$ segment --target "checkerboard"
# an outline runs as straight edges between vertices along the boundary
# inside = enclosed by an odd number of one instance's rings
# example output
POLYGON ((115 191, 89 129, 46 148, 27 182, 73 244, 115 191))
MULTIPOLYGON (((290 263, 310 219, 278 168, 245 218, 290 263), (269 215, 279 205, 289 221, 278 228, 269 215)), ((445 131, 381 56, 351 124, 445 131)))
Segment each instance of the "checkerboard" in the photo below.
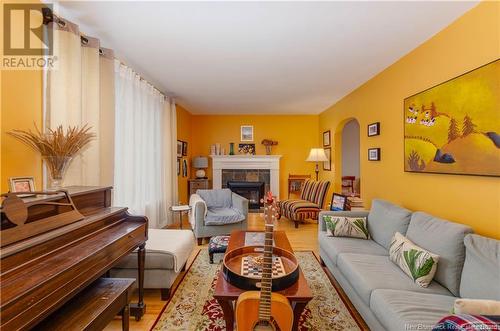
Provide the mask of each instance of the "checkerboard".
MULTIPOLYGON (((251 256, 245 256, 242 258, 241 271, 241 275, 251 278, 260 279, 262 276, 262 269, 258 267, 252 266, 249 261, 251 260, 251 256)), ((281 276, 285 275, 285 270, 281 258, 277 256, 273 256, 273 261, 272 274, 273 278, 281 277, 281 276)))

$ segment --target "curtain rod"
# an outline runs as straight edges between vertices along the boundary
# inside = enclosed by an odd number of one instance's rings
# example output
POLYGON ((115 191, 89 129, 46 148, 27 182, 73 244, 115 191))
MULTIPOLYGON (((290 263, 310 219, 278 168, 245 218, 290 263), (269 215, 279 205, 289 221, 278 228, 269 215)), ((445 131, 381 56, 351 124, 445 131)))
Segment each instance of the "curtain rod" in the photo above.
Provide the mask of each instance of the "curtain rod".
MULTIPOLYGON (((63 19, 56 15, 51 8, 47 7, 43 7, 42 9, 43 21, 43 25, 47 25, 52 22, 57 24, 61 27, 65 27, 67 23, 63 19)), ((159 93, 163 95, 164 99, 170 98, 175 104, 175 100, 174 96, 161 91, 150 82, 142 77, 141 75, 131 68, 131 67, 121 60, 115 57, 115 59, 119 61, 121 65, 123 65, 130 68, 138 75, 140 80, 142 80, 146 82, 155 88, 159 93)), ((84 45, 88 44, 89 39, 80 34, 81 41, 84 45)), ((103 50, 99 46, 99 56, 104 54, 103 50)))

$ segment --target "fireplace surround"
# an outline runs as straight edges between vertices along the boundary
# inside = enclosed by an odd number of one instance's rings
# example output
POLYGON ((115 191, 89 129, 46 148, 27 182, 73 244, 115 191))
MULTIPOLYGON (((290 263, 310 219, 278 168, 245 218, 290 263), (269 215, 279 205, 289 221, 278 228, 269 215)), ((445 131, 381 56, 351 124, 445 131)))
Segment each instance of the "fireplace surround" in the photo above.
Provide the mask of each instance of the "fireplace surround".
MULTIPOLYGON (((214 189, 223 188, 225 184, 223 182, 223 170, 235 170, 240 169, 255 170, 249 173, 252 173, 257 170, 258 174, 257 178, 261 178, 260 170, 269 170, 269 188, 265 187, 265 191, 271 190, 275 196, 279 196, 279 181, 280 161, 281 155, 211 155, 212 163, 212 171, 213 187, 214 189)), ((253 181, 266 181, 261 179, 257 179, 253 181)), ((250 181, 245 178, 243 181, 250 181)), ((240 180, 238 177, 238 179, 234 178, 233 180, 240 180)))

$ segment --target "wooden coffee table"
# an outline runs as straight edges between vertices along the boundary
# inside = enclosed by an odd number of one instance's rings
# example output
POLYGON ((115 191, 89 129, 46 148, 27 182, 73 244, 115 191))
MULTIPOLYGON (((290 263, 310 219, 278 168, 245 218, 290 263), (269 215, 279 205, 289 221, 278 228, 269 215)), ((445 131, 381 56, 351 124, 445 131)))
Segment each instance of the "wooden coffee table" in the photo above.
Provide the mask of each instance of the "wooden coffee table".
MULTIPOLYGON (((224 316, 227 331, 232 331, 234 328, 234 302, 238 299, 239 295, 245 291, 230 284, 225 280, 221 267, 213 296, 223 309, 224 316)), ((299 278, 297 282, 289 288, 278 292, 287 297, 293 309, 294 315, 293 330, 297 330, 299 318, 307 303, 313 298, 312 293, 302 272, 299 266, 299 278)), ((246 231, 232 231, 228 245, 227 252, 236 248, 244 246, 245 242, 245 235, 246 231)), ((284 231, 274 231, 274 238, 275 246, 292 252, 293 251, 284 231)))

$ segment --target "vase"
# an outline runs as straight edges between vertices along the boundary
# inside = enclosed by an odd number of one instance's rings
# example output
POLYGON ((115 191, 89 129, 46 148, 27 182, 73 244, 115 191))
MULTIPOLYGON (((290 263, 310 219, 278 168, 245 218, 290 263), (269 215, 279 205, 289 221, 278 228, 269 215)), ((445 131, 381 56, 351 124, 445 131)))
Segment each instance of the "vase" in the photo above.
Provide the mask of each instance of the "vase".
POLYGON ((229 151, 229 155, 234 155, 234 143, 232 143, 228 144, 230 145, 229 151))
POLYGON ((272 150, 272 146, 270 145, 266 145, 265 147, 266 153, 267 155, 271 155, 272 150))
POLYGON ((49 186, 49 190, 53 191, 61 189, 64 178, 65 173, 70 163, 71 163, 72 157, 62 156, 47 156, 43 158, 46 163, 47 168, 49 172, 50 179, 49 186))

